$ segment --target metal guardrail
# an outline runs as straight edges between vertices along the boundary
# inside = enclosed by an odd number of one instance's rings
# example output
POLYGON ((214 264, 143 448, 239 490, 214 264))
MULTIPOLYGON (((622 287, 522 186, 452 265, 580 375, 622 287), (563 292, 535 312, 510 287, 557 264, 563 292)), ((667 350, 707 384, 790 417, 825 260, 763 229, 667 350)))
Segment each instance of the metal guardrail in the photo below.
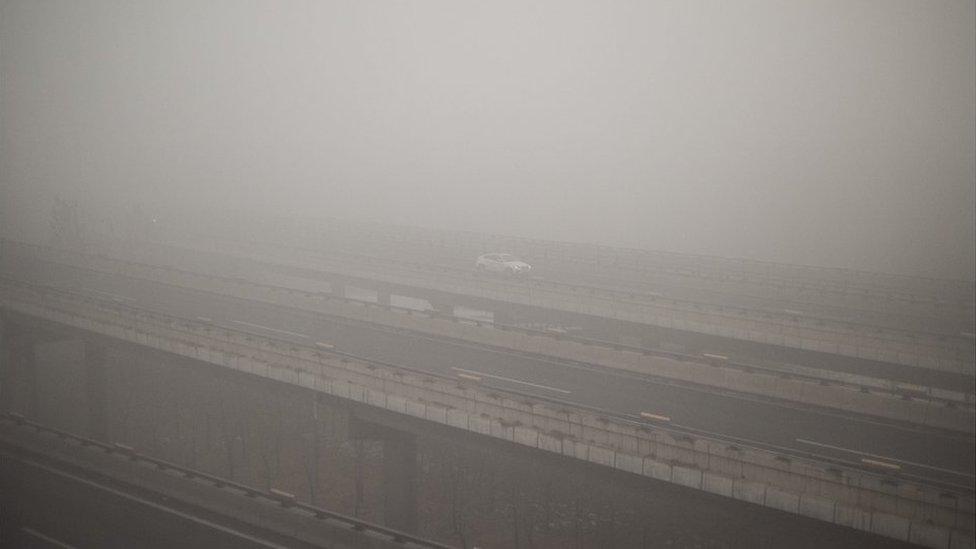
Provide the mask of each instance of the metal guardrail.
POLYGON ((419 547, 446 549, 450 546, 414 536, 405 532, 372 523, 346 515, 304 503, 291 494, 274 489, 264 491, 237 482, 140 453, 131 447, 120 443, 110 443, 96 440, 40 424, 15 413, 0 414, 0 422, 29 427, 38 432, 55 436, 61 439, 73 441, 83 447, 91 447, 135 461, 154 465, 159 470, 176 472, 187 478, 202 479, 219 489, 231 488, 240 492, 249 497, 261 497, 277 503, 282 508, 293 508, 305 511, 317 520, 329 520, 346 525, 349 529, 364 532, 369 531, 386 537, 393 542, 419 547))
MULTIPOLYGON (((967 480, 965 486, 895 470, 888 470, 883 473, 867 469, 857 462, 823 456, 800 450, 689 428, 644 421, 640 417, 562 399, 489 386, 482 386, 486 390, 531 404, 535 402, 586 411, 606 420, 638 427, 645 430, 666 433, 674 439, 701 439, 728 446, 771 455, 776 459, 801 459, 821 469, 850 473, 875 479, 883 483, 907 481, 930 486, 955 494, 962 493, 964 497, 971 497, 976 490, 967 480)), ((239 334, 248 340, 269 341, 271 347, 301 349, 314 352, 318 356, 333 355, 344 361, 354 361, 375 367, 403 371, 462 385, 470 382, 429 370, 386 362, 333 349, 327 349, 278 337, 255 333, 240 329, 214 325, 210 323, 158 312, 111 300, 83 295, 60 288, 41 286, 0 276, 0 284, 13 285, 43 298, 48 294, 57 294, 71 300, 92 304, 99 308, 130 312, 142 318, 154 318, 167 323, 205 330, 217 329, 225 332, 239 334)))

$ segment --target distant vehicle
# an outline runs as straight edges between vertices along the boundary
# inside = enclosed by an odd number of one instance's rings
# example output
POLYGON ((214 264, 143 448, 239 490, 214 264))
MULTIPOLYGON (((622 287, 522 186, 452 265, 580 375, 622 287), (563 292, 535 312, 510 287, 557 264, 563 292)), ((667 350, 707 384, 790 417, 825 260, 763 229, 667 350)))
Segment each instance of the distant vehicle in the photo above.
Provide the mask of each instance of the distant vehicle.
POLYGON ((494 273, 503 274, 513 276, 523 276, 528 274, 531 269, 530 265, 509 254, 501 253, 488 253, 478 257, 476 263, 476 267, 479 272, 494 273))

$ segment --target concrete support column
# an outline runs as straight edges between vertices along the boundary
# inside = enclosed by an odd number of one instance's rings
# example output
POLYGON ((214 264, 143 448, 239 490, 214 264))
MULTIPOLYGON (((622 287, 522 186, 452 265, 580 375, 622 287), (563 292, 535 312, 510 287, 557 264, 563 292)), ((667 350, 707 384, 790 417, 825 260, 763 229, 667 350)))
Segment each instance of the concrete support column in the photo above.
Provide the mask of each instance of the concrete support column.
POLYGON ((10 332, 10 324, 5 315, 0 314, 0 413, 5 413, 11 411, 14 379, 15 375, 15 371, 11 346, 12 335, 10 332))
POLYGON ((86 386, 86 398, 88 406, 88 436, 93 439, 102 440, 108 440, 107 407, 107 374, 105 361, 106 349, 104 344, 92 341, 86 341, 84 347, 84 362, 86 386))
POLYGON ((0 352, 0 399, 0 412, 20 412, 29 417, 36 417, 39 410, 35 345, 35 340, 29 329, 13 324, 5 317, 2 322, 2 352, 0 352))
POLYGON ((417 531, 417 446, 415 437, 398 433, 383 439, 383 479, 385 492, 384 511, 385 522, 388 527, 407 532, 413 533, 417 531))
POLYGON ((384 518, 386 526, 409 533, 417 533, 417 487, 418 473, 416 436, 396 430, 351 415, 348 419, 349 438, 355 440, 369 439, 382 441, 383 455, 384 518))

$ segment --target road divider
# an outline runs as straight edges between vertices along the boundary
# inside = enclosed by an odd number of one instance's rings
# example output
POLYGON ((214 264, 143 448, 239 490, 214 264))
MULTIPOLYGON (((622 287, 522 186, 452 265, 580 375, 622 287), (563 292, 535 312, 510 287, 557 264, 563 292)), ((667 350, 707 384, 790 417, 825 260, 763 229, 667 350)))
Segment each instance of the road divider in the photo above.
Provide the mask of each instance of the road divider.
POLYGON ((488 373, 478 372, 461 368, 453 367, 452 369, 459 372, 459 376, 463 374, 470 376, 481 378, 485 377, 510 383, 528 386, 549 391, 556 392, 563 394, 571 394, 573 391, 553 387, 545 385, 488 373))

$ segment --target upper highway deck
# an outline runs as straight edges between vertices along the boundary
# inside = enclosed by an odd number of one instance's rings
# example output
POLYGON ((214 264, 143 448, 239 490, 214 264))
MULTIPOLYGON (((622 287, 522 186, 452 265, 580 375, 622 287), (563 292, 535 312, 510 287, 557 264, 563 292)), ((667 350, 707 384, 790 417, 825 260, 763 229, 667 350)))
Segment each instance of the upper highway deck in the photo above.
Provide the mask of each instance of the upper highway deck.
POLYGON ((277 237, 290 243, 330 248, 343 247, 350 250, 375 248, 417 254, 426 257, 463 261, 466 268, 478 254, 488 251, 506 251, 524 256, 540 263, 563 267, 567 274, 606 275, 621 284, 651 280, 664 285, 717 290, 725 293, 749 295, 760 292, 762 297, 902 313, 924 316, 960 315, 965 327, 973 326, 975 289, 973 281, 950 280, 804 265, 615 247, 488 234, 337 220, 304 220, 243 216, 237 219, 188 219, 179 224, 184 227, 196 227, 214 235, 269 238, 277 237))
MULTIPOLYGON (((974 360, 974 343, 965 321, 943 315, 934 319, 916 311, 909 314, 880 311, 869 311, 825 305, 803 304, 804 310, 790 309, 783 305, 799 306, 793 301, 682 287, 679 295, 647 290, 647 282, 629 282, 629 289, 564 282, 565 272, 555 267, 548 270, 560 273, 552 278, 535 277, 524 280, 504 280, 477 276, 464 259, 456 257, 445 264, 407 249, 367 252, 321 246, 313 248, 246 239, 246 234, 230 239, 172 229, 165 238, 186 245, 287 263, 293 267, 303 267, 357 280, 498 301, 676 329, 736 339, 954 372, 971 372, 974 360)), ((546 273, 545 262, 538 267, 546 273)))

